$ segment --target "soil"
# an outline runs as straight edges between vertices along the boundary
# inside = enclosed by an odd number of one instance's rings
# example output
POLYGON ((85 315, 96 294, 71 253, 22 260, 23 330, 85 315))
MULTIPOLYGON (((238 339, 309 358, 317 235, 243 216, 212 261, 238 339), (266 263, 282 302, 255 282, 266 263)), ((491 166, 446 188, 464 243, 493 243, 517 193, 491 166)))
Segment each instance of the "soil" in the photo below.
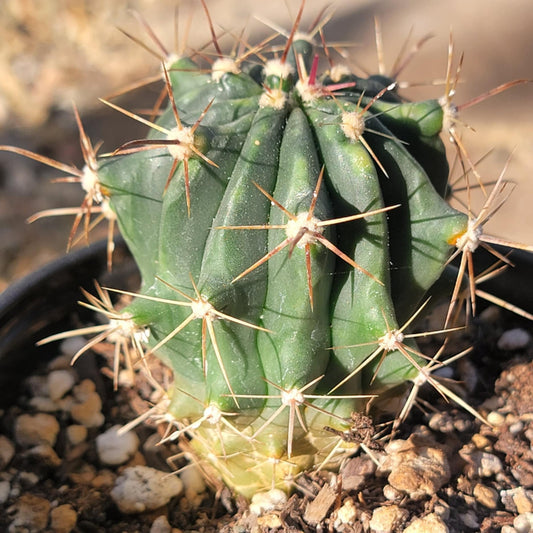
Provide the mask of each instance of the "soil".
MULTIPOLYGON (((354 415, 354 426, 348 437, 363 444, 336 474, 324 471, 311 473, 296 479, 296 489, 289 499, 258 516, 243 499, 234 499, 227 488, 204 486, 188 488, 183 468, 188 464, 175 441, 156 446, 164 429, 149 420, 133 429, 142 445, 120 465, 102 464, 96 445, 96 436, 115 425, 124 425, 152 405, 153 389, 140 372, 136 374, 137 387, 123 386, 113 391, 112 350, 104 343, 95 346, 93 353, 85 353, 74 366, 76 381, 53 405, 43 399, 50 373, 68 369, 74 342, 63 343, 62 353, 24 383, 16 403, 2 412, 0 431, 16 449, 0 474, 0 483, 6 495, 0 513, 0 531, 161 532, 331 531, 348 532, 387 531, 512 532, 529 530, 533 509, 533 376, 531 324, 491 306, 483 311, 468 330, 454 339, 451 352, 473 341, 475 350, 455 365, 446 377, 458 380, 453 389, 491 423, 491 427, 453 404, 446 402, 429 387, 423 390, 416 407, 396 435, 377 438, 383 421, 354 415), (111 494, 121 472, 134 465, 145 465, 163 472, 177 472, 185 482, 185 491, 157 509, 133 514, 121 513, 111 494), (96 427, 89 427, 85 438, 76 444, 69 441, 68 428, 74 424, 72 406, 78 390, 88 386, 99 394, 105 422, 96 427), (56 442, 45 450, 29 446, 17 433, 16 422, 22 414, 51 414, 59 424, 56 442), (422 457, 421 470, 407 471, 408 481, 399 479, 393 462, 410 463, 410 450, 422 457), (502 350, 503 333, 509 329, 525 337, 514 346, 508 344, 502 350), (378 469, 370 457, 383 464, 378 469)), ((152 371, 165 372, 160 366, 152 371)))

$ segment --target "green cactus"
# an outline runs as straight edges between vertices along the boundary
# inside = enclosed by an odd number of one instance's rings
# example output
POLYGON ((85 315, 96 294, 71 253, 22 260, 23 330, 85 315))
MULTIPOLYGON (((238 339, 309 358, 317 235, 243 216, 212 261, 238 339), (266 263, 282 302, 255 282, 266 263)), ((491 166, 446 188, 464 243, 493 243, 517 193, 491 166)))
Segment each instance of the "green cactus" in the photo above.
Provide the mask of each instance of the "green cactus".
POLYGON ((318 49, 311 36, 296 34, 296 23, 281 56, 266 60, 267 49, 260 49, 253 63, 221 56, 208 71, 188 57, 177 58, 163 68, 170 104, 155 124, 143 119, 152 129, 147 139, 129 141, 109 156, 96 159, 79 123, 90 172, 74 171, 88 194, 76 223, 98 211, 118 224, 143 276, 141 290, 120 314, 111 309, 103 291, 88 304, 111 318, 111 326, 94 329, 104 335, 130 338, 143 362, 156 355, 173 371, 174 381, 158 410, 176 427, 171 439, 187 435, 191 450, 235 491, 247 496, 275 486, 289 490, 297 474, 320 465, 331 466, 353 451, 353 445, 338 436, 350 430, 352 413, 364 411, 370 396, 377 403, 436 365, 428 362, 405 329, 469 230, 469 217, 450 207, 444 198, 448 174, 444 144, 440 138, 446 116, 439 101, 403 102, 394 81, 381 76, 364 79, 338 67, 319 74, 318 49))

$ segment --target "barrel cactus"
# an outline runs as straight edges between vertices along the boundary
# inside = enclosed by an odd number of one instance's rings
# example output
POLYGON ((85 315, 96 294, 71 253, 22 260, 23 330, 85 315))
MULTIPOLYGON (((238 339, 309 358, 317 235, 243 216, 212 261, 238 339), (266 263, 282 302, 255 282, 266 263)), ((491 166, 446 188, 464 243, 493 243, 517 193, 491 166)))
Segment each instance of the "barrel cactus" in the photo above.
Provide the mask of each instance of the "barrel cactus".
POLYGON ((87 229, 96 213, 117 224, 139 267, 143 285, 126 308, 115 311, 103 290, 87 304, 103 312, 111 321, 95 329, 148 368, 151 357, 157 356, 173 371, 173 381, 152 414, 173 425, 168 438, 183 438, 204 467, 245 497, 272 487, 289 489, 299 473, 316 467, 334 465, 353 450, 353 414, 364 412, 370 398, 376 405, 421 376, 427 379, 436 363, 421 353, 406 328, 444 270, 451 255, 470 236, 469 216, 450 207, 446 200, 448 166, 441 132, 450 119, 438 99, 410 103, 399 96, 396 81, 381 75, 360 78, 341 65, 331 65, 322 73, 323 51, 315 36, 298 33, 296 22, 282 49, 269 55, 268 43, 250 50, 245 57, 223 56, 214 38, 218 58, 208 67, 187 56, 167 57, 162 68, 170 105, 154 122, 136 117, 151 126, 147 138, 130 141, 104 157, 97 158, 79 123, 88 167, 73 173, 87 193, 76 223, 85 217, 87 229))

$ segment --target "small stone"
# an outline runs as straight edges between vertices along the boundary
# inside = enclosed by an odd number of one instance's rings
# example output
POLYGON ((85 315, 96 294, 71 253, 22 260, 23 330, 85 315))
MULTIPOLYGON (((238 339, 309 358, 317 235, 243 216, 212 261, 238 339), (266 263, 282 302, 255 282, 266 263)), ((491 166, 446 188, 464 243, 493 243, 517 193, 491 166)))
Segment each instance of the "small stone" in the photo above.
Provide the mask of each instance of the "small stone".
POLYGON ((261 531, 266 531, 279 530, 279 528, 283 527, 283 523, 278 514, 270 513, 265 515, 258 517, 257 521, 258 527, 259 525, 261 531))
POLYGON ((73 370, 54 370, 48 374, 48 387, 49 397, 53 400, 57 400, 63 397, 73 387, 76 382, 76 377, 73 370))
POLYGON ((191 464, 190 466, 186 468, 181 472, 179 477, 182 481, 184 485, 185 491, 188 494, 192 493, 197 494, 203 494, 206 490, 206 486, 205 482, 204 477, 200 471, 195 465, 191 464))
POLYGON ((403 530, 403 533, 448 533, 449 529, 441 518, 434 513, 431 513, 421 518, 417 518, 411 522, 411 524, 403 530))
POLYGON ((40 444, 35 446, 27 451, 26 455, 35 457, 39 459, 40 463, 46 466, 51 467, 58 467, 61 465, 62 461, 57 454, 53 448, 48 444, 40 444))
POLYGON ((77 514, 70 504, 63 504, 51 510, 50 517, 50 529, 55 533, 70 533, 75 528, 77 521, 77 514))
POLYGON ((72 424, 66 428, 66 436, 70 445, 75 446, 80 444, 86 440, 88 434, 88 430, 85 426, 77 424, 72 424))
POLYGON ((499 497, 498 492, 494 489, 485 485, 479 483, 475 485, 473 490, 473 494, 476 500, 482 505, 490 509, 496 509, 498 505, 499 497))
POLYGON ((477 433, 472 436, 471 440, 476 448, 480 450, 486 450, 486 449, 491 447, 491 443, 489 439, 485 436, 478 433, 477 433))
POLYGON ((14 445, 10 439, 3 435, 0 435, 0 471, 5 469, 5 467, 9 464, 13 457, 15 453, 15 449, 14 445))
POLYGON ((461 519, 465 526, 475 530, 479 530, 480 525, 476 514, 473 510, 470 510, 465 513, 459 515, 461 519))
POLYGON ((398 501, 405 495, 400 491, 388 484, 383 488, 383 494, 386 499, 390 501, 398 501))
POLYGON ((497 343, 498 348, 502 350, 513 351, 523 349, 527 347, 531 340, 530 334, 525 330, 521 328, 515 328, 510 330, 505 331, 500 337, 497 343))
POLYGON ((10 495, 11 486, 9 481, 5 480, 1 481, 0 482, 0 505, 3 505, 8 499, 10 495))
POLYGON ((525 490, 523 487, 519 487, 513 490, 514 494, 512 496, 513 501, 519 514, 529 513, 533 513, 533 491, 529 490, 525 490))
POLYGON ((428 440, 412 436, 407 440, 399 440, 391 441, 387 447, 387 454, 380 467, 381 472, 389 472, 388 483, 397 490, 407 494, 413 499, 420 499, 428 495, 433 496, 450 478, 450 469, 445 452, 442 448, 428 440))
POLYGON ((490 477, 500 473, 504 469, 501 460, 494 454, 475 449, 472 444, 468 444, 459 451, 459 455, 466 461, 477 476, 484 477, 490 477))
POLYGON ((29 447, 44 443, 54 446, 60 427, 56 418, 50 414, 42 413, 38 413, 34 415, 24 414, 18 416, 15 422, 15 441, 20 445, 24 447, 29 447))
POLYGON ((144 466, 127 467, 117 479, 111 493, 111 497, 121 512, 128 514, 133 514, 156 509, 166 504, 174 497, 181 493, 183 489, 183 485, 179 477, 144 466))
POLYGON ((29 472, 23 471, 18 474, 18 479, 22 487, 27 490, 35 485, 39 482, 39 476, 33 472, 29 472))
POLYGON ((357 509, 354 502, 352 498, 347 498, 344 502, 342 506, 337 510, 334 521, 334 528, 338 531, 342 531, 344 525, 353 524, 355 521, 357 514, 357 509))
POLYGON ((505 422, 505 416, 497 411, 490 411, 487 416, 487 420, 491 426, 495 426, 497 427, 502 426, 505 422))
POLYGON ((389 505, 375 508, 372 514, 372 517, 369 524, 372 533, 391 533, 400 530, 404 523, 408 517, 408 511, 396 505, 389 505))
POLYGON ((259 516, 265 513, 273 510, 283 505, 287 502, 287 496, 285 492, 279 489, 272 489, 269 491, 256 493, 252 497, 250 505, 250 511, 259 516))
POLYGON ((57 403, 53 400, 47 396, 48 397, 38 396, 33 396, 29 401, 29 405, 36 411, 52 413, 53 412, 58 411, 59 407, 57 403))
POLYGON ((25 531, 34 532, 45 531, 48 521, 48 516, 51 504, 47 499, 28 493, 25 493, 7 510, 13 517, 8 527, 8 533, 17 533, 25 531))
POLYGON ((89 392, 88 394, 83 396, 83 400, 79 403, 75 403, 71 408, 70 413, 74 421, 88 428, 100 427, 105 421, 105 416, 101 413, 102 405, 100 396, 95 392, 89 392))
POLYGON ((518 515, 513 522, 513 526, 518 533, 530 533, 533 528, 533 513, 524 513, 518 515))
POLYGON ((150 533, 172 533, 172 528, 167 519, 166 516, 162 515, 157 517, 152 524, 150 529, 150 533))
POLYGON ((97 475, 92 479, 91 484, 92 487, 97 488, 109 487, 113 485, 117 476, 111 471, 107 469, 102 469, 104 470, 99 471, 97 475))
POLYGON ((110 465, 118 465, 126 463, 137 451, 139 446, 139 440, 135 432, 131 431, 120 433, 121 425, 116 425, 96 437, 96 448, 99 459, 103 464, 110 465))

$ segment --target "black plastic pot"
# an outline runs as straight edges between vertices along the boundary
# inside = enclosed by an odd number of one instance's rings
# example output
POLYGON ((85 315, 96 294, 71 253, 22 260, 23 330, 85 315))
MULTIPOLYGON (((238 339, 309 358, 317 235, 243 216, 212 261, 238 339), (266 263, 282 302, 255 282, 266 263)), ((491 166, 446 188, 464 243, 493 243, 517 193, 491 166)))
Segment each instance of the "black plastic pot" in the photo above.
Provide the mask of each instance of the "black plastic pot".
MULTIPOLYGON (((132 288, 137 282, 137 269, 123 242, 119 240, 116 244, 113 272, 107 272, 105 242, 101 242, 67 255, 17 282, 0 295, 0 406, 9 405, 15 397, 22 379, 38 366, 57 354, 57 347, 47 345, 36 347, 36 342, 51 334, 79 327, 90 317, 90 312, 77 304, 82 296, 79 288, 92 289, 94 280, 98 280, 101 284, 118 288, 132 288)), ((508 301, 528 311, 533 311, 533 254, 513 250, 509 256, 515 266, 502 275, 483 284, 483 290, 508 301)), ((481 272, 495 262, 494 257, 480 249, 475 255, 476 272, 481 272)), ((506 255, 510 251, 499 247, 500 252, 506 255)), ((484 306, 480 300, 479 307, 484 306)))

